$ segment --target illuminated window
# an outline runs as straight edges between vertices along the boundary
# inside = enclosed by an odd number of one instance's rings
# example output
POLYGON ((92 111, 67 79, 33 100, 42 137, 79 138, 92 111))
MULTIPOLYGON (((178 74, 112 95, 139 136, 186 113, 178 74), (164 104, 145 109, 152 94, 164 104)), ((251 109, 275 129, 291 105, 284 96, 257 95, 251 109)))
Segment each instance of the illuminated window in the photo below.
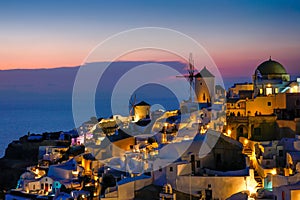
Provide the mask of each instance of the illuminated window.
POLYGON ((276 94, 279 93, 279 88, 275 88, 275 92, 276 94))
POLYGON ((266 95, 268 95, 272 94, 272 88, 266 88, 266 95))
POLYGON ((263 89, 260 89, 260 94, 263 94, 263 89))

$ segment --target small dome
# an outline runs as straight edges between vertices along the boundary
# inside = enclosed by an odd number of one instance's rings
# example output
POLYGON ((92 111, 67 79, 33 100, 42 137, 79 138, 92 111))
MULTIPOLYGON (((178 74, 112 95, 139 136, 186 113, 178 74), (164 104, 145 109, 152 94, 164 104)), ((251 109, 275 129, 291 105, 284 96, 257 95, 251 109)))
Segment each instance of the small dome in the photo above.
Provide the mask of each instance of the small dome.
POLYGON ((287 73, 285 69, 279 62, 270 59, 269 60, 262 63, 257 67, 256 72, 257 70, 259 71, 261 75, 276 74, 287 74, 287 73))

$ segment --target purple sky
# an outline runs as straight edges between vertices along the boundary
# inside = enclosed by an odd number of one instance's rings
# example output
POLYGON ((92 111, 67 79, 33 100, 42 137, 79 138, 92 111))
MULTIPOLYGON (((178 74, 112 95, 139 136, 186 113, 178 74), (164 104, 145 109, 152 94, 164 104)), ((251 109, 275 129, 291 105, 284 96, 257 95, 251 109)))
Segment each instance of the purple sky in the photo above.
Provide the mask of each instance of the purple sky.
MULTIPOLYGON (((0 2, 0 23, 1 27, 0 38, 0 69, 33 68, 52 68, 64 66, 73 66, 80 65, 95 46, 109 37, 122 31, 139 27, 151 26, 169 28, 183 33, 193 38, 205 48, 217 65, 223 76, 228 77, 244 76, 248 77, 252 75, 256 67, 270 56, 284 65, 289 73, 299 75, 300 61, 300 2, 291 0, 283 1, 247 1, 243 0, 223 1, 181 1, 177 0, 167 1, 156 0, 147 2, 141 1, 86 1, 80 0, 75 2, 70 0, 56 1, 25 1, 7 0, 0 2)), ((126 59, 130 60, 147 60, 149 55, 138 54, 136 57, 132 56, 126 59)), ((163 58, 159 55, 151 55, 158 60, 172 60, 172 57, 163 58)), ((108 53, 113 53, 116 47, 107 50, 108 53)))

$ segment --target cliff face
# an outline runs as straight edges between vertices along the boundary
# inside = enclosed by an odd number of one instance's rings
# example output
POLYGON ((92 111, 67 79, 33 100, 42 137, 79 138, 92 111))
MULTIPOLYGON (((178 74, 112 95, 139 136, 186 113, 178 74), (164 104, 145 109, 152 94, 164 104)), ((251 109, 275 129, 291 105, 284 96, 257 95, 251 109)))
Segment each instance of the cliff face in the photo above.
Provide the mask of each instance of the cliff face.
POLYGON ((26 169, 26 167, 32 165, 37 164, 37 158, 39 146, 39 143, 23 142, 15 141, 11 143, 10 143, 7 148, 4 157, 0 159, 0 190, 7 190, 12 188, 16 188, 17 182, 20 176, 26 169))
POLYGON ((41 142, 29 142, 25 141, 23 142, 17 141, 13 141, 13 142, 9 144, 5 152, 4 160, 5 159, 12 160, 16 160, 33 162, 37 162, 38 155, 38 151, 39 147, 41 144, 41 142))
POLYGON ((70 143, 66 141, 50 140, 28 141, 27 136, 22 136, 18 141, 14 141, 9 144, 5 152, 5 156, 0 159, 0 191, 4 190, 8 190, 17 187, 17 182, 20 176, 26 169, 26 167, 38 164, 38 155, 40 146, 69 146, 70 143))

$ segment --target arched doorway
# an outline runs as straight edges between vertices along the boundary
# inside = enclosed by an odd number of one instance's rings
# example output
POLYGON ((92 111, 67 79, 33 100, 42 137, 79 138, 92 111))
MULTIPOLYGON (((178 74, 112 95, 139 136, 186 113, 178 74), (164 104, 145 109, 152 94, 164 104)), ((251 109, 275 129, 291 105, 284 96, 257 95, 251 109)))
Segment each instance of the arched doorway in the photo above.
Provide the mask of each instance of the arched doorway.
POLYGON ((239 137, 243 137, 248 138, 248 130, 246 126, 244 125, 240 125, 239 127, 238 125, 237 132, 237 140, 239 140, 239 137))

